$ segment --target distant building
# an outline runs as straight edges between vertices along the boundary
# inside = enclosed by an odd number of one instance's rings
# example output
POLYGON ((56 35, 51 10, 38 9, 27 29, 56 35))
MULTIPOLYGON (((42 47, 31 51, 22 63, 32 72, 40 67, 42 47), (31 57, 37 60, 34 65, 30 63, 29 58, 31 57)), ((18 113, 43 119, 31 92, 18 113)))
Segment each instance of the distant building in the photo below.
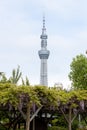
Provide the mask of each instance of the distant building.
POLYGON ((50 52, 51 51, 47 50, 47 38, 45 24, 45 17, 43 17, 43 24, 42 33, 40 37, 41 39, 41 50, 38 51, 39 58, 41 59, 41 63, 40 74, 40 85, 48 86, 48 81, 47 77, 48 79, 47 72, 47 60, 49 57, 50 52))
POLYGON ((57 83, 55 83, 54 86, 56 88, 59 90, 63 90, 63 84, 59 82, 57 83))

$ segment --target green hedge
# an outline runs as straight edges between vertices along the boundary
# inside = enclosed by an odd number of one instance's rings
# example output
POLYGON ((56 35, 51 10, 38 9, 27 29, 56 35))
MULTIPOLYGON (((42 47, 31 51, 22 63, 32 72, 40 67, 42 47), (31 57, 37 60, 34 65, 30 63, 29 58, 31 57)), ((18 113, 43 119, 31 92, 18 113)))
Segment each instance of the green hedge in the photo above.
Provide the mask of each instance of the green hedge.
POLYGON ((0 126, 0 130, 6 130, 6 128, 4 128, 1 124, 0 126))
POLYGON ((67 130, 67 128, 55 126, 51 126, 53 127, 48 127, 48 130, 67 130))

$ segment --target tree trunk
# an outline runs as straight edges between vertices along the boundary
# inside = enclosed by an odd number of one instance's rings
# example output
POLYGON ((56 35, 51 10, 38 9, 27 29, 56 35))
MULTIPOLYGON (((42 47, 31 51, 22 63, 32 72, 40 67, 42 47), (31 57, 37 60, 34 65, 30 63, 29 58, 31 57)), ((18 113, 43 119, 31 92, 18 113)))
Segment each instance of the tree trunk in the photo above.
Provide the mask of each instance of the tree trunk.
POLYGON ((33 130, 35 130, 35 117, 33 120, 33 130))
POLYGON ((30 128, 30 103, 28 103, 27 107, 26 120, 26 130, 29 130, 30 128))
POLYGON ((69 111, 69 120, 68 124, 69 126, 69 130, 72 130, 71 127, 72 122, 71 115, 72 110, 70 106, 69 111))

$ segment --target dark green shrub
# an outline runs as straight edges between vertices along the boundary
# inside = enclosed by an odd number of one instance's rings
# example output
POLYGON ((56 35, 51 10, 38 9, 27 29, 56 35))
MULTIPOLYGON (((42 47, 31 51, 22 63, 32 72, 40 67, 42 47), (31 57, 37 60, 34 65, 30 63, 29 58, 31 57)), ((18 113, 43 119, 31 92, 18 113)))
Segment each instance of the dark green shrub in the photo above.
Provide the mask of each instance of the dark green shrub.
POLYGON ((55 126, 51 126, 53 127, 48 127, 48 130, 67 130, 67 128, 55 126))
POLYGON ((77 118, 73 121, 72 126, 72 130, 76 130, 78 127, 79 121, 78 123, 78 118, 77 118))
POLYGON ((8 129, 4 128, 0 123, 0 130, 6 130, 8 129))

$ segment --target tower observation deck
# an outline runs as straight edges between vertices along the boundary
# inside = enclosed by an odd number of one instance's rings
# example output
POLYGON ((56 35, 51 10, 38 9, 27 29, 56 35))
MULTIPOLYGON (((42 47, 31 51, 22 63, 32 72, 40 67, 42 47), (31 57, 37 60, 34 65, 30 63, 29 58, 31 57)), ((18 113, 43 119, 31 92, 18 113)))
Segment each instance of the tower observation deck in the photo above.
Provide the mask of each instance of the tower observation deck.
POLYGON ((43 24, 42 33, 40 37, 41 39, 41 50, 38 51, 38 54, 41 61, 40 75, 40 85, 48 86, 47 72, 47 60, 49 57, 50 52, 51 51, 47 50, 47 38, 48 38, 46 34, 45 21, 45 17, 43 17, 43 24))

